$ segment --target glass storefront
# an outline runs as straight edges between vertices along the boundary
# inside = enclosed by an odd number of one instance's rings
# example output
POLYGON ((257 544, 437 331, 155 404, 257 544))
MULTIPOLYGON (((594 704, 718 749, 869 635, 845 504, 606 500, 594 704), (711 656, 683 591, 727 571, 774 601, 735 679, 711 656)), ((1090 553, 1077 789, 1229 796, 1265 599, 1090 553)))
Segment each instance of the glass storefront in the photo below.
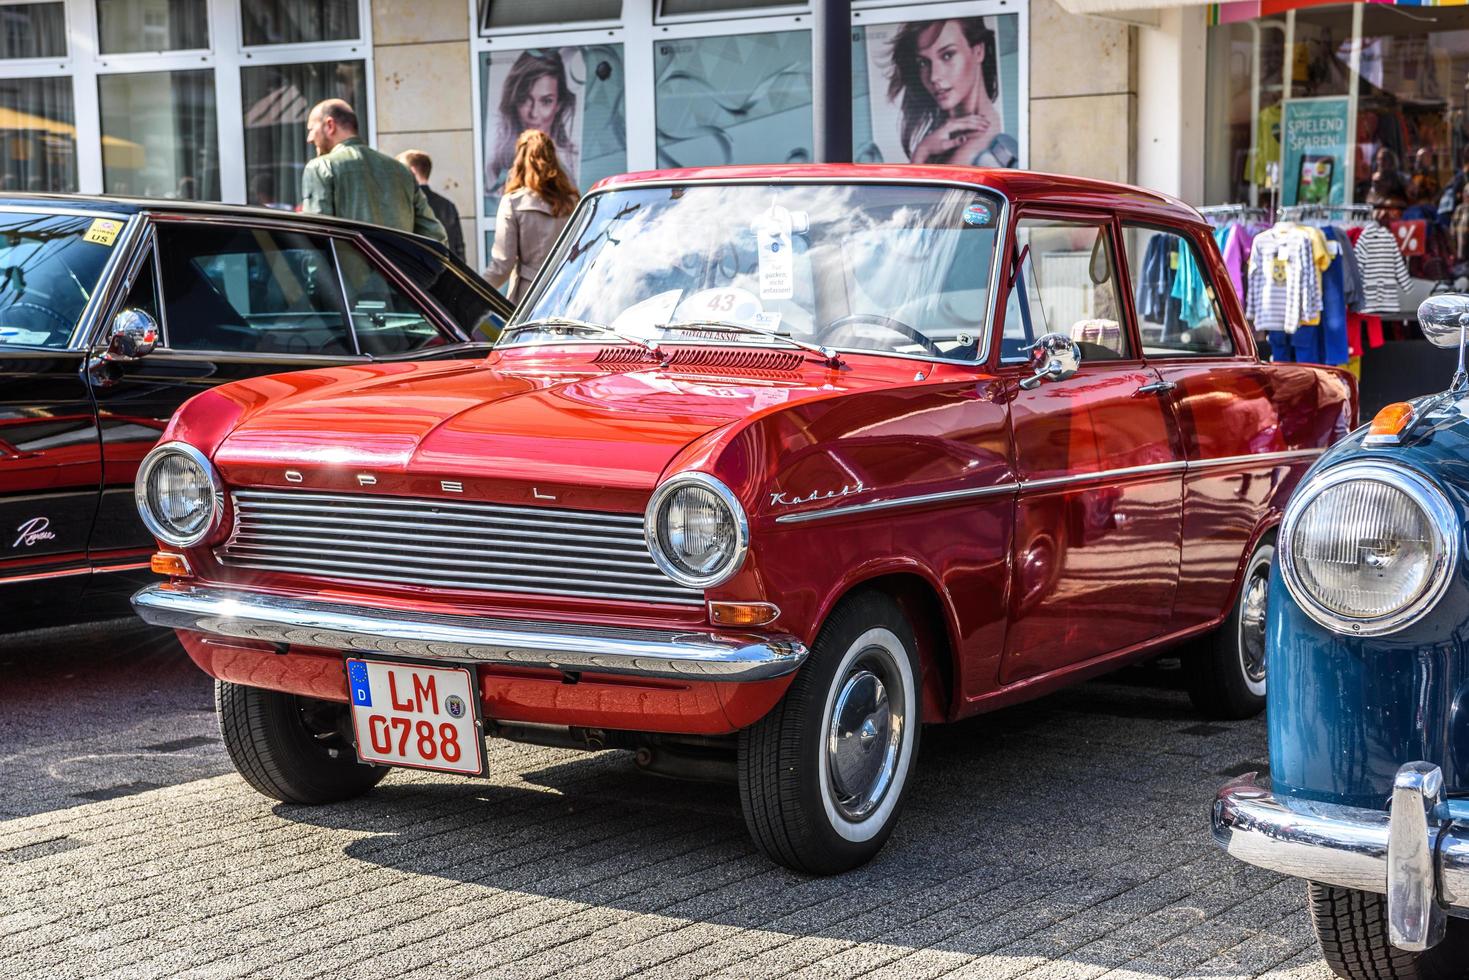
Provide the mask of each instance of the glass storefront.
MULTIPOLYGON (((365 62, 357 61, 246 67, 241 72, 247 204, 293 208, 300 203, 300 176, 306 162, 315 152, 304 140, 305 122, 312 106, 327 98, 341 98, 354 106, 366 105, 365 62)), ((364 113, 358 115, 364 138, 371 139, 370 122, 364 113)))
POLYGON ((201 71, 138 73, 101 76, 99 86, 103 144, 104 192, 109 194, 190 200, 219 200, 219 163, 213 72, 201 71))
POLYGON ((77 148, 74 110, 71 87, 67 78, 0 78, 0 191, 68 192, 77 190, 77 148))

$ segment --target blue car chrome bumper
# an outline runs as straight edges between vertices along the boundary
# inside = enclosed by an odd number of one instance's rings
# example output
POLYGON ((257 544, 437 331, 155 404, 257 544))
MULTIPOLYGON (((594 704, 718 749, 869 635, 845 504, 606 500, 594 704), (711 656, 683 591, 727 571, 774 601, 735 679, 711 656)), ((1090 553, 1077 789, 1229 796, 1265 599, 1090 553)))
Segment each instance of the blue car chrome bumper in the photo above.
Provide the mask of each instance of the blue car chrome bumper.
POLYGON ((1469 910, 1469 825, 1449 819, 1442 797, 1442 776, 1438 767, 1419 761, 1402 766, 1397 773, 1390 808, 1384 811, 1312 802, 1289 797, 1277 798, 1248 774, 1222 787, 1213 805, 1211 819, 1213 837, 1229 854, 1251 864, 1323 884, 1385 894, 1388 899, 1389 938, 1396 947, 1415 951, 1429 948, 1443 938, 1446 908, 1469 910))

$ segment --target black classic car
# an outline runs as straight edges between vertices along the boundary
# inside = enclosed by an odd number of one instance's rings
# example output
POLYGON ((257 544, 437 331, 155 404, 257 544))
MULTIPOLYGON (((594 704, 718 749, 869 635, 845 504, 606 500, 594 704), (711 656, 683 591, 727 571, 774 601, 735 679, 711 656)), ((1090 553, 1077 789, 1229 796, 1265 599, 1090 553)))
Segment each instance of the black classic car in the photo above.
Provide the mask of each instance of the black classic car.
POLYGON ((482 357, 512 306, 436 241, 355 222, 260 208, 67 196, 0 196, 0 632, 56 622, 59 609, 70 622, 127 613, 126 596, 148 579, 153 540, 138 517, 132 494, 137 467, 180 404, 208 387, 243 378, 342 363, 482 357))

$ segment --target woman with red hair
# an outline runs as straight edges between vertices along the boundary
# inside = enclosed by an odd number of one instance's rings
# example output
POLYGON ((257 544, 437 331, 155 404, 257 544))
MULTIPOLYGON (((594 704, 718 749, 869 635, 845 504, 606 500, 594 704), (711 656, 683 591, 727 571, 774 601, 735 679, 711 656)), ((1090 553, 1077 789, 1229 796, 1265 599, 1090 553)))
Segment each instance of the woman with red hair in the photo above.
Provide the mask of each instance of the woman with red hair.
POLYGON ((517 139, 503 195, 499 201, 491 261, 483 275, 496 289, 509 285, 503 291, 513 304, 524 297, 580 196, 577 189, 563 170, 553 140, 544 132, 532 129, 522 132, 517 139))

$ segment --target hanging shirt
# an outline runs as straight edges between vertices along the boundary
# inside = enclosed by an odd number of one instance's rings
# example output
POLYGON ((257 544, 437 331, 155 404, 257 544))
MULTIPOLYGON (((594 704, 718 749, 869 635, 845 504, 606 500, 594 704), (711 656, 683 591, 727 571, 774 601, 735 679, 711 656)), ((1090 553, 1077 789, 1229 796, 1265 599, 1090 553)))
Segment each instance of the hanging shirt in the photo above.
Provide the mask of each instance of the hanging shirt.
POLYGON ((1352 241, 1345 231, 1338 227, 1332 226, 1327 229, 1328 237, 1337 243, 1339 256, 1343 264, 1343 287, 1345 304, 1349 310, 1359 310, 1363 301, 1360 271, 1356 258, 1352 241))
POLYGON ((1144 256, 1141 279, 1137 287, 1138 315, 1142 319, 1157 323, 1165 323, 1175 272, 1170 256, 1172 236, 1159 234, 1150 239, 1144 256))
POLYGON ((1408 270, 1394 234, 1375 222, 1365 227, 1357 240, 1355 254, 1362 281, 1363 301, 1360 310, 1364 313, 1394 313, 1400 310, 1402 292, 1411 285, 1408 270))
POLYGON ((1319 317, 1321 306, 1320 280, 1310 236, 1302 232, 1298 226, 1282 225, 1260 233, 1252 244, 1247 290, 1248 298, 1247 314, 1258 330, 1281 330, 1292 334, 1304 322, 1319 317))
POLYGON ((1177 267, 1169 296, 1179 301, 1178 317, 1187 328, 1213 317, 1213 305, 1202 273, 1196 261, 1193 248, 1180 246, 1176 251, 1177 267))

